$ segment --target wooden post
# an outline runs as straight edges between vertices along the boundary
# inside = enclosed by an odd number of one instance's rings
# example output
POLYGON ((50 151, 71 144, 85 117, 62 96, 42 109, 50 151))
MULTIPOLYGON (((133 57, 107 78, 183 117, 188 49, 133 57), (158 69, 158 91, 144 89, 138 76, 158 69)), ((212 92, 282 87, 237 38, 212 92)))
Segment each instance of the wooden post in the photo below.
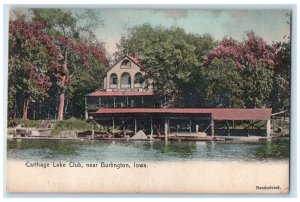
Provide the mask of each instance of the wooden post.
POLYGON ((151 124, 150 128, 151 130, 150 135, 150 139, 153 139, 153 121, 151 116, 150 120, 150 124, 151 124))
POLYGON ((87 103, 87 98, 85 95, 85 120, 88 120, 88 116, 87 103))
POLYGON ((272 126, 272 130, 274 133, 275 127, 275 122, 273 117, 273 115, 271 119, 272 126))
POLYGON ((135 118, 134 122, 135 120, 135 135, 137 132, 137 119, 135 118))
POLYGON ((165 141, 166 143, 168 139, 167 134, 168 136, 168 118, 165 118, 165 129, 164 127, 165 131, 165 135, 164 133, 165 137, 165 141))
POLYGON ((114 103, 114 109, 116 107, 115 98, 116 97, 113 97, 114 103))
POLYGON ((94 121, 92 121, 92 125, 93 123, 92 128, 92 140, 94 140, 94 121))
POLYGON ((215 120, 211 119, 211 135, 214 136, 214 121, 215 120))
POLYGON ((189 130, 190 134, 192 130, 192 125, 191 118, 189 119, 190 131, 189 130))
POLYGON ((267 137, 271 137, 271 121, 269 118, 267 121, 266 127, 266 131, 267 137))
POLYGON ((114 117, 112 117, 113 129, 112 127, 113 137, 115 137, 115 129, 114 131, 115 126, 114 117))
POLYGON ((199 125, 197 123, 196 127, 195 131, 196 131, 197 134, 199 130, 199 125))

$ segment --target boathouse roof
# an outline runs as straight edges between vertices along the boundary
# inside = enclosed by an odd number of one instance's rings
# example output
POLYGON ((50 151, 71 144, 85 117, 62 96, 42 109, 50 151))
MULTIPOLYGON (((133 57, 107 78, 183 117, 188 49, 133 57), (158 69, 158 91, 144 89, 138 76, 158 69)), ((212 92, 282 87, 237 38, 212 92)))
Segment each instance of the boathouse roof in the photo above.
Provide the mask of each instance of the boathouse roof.
POLYGON ((183 114, 210 114, 214 120, 270 120, 272 108, 255 108, 251 109, 239 108, 186 108, 101 108, 97 110, 96 115, 101 116, 101 115, 118 114, 159 114, 163 114, 167 115, 178 114, 176 115, 183 114))

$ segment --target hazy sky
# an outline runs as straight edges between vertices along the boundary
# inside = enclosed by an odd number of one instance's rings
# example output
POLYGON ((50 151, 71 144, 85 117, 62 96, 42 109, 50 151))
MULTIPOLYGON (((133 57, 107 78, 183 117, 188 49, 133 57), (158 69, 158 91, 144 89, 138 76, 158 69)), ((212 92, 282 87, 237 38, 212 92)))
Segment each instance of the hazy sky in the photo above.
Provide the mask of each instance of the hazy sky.
POLYGON ((116 44, 122 35, 126 35, 128 33, 127 29, 134 26, 149 23, 154 26, 162 25, 166 27, 177 26, 186 30, 186 32, 199 34, 210 33, 215 39, 220 40, 225 36, 231 37, 237 40, 242 40, 245 36, 246 31, 252 30, 257 34, 265 39, 269 44, 273 41, 282 41, 284 36, 289 35, 290 29, 286 15, 287 10, 195 10, 189 10, 173 9, 169 10, 141 9, 99 9, 99 15, 104 22, 104 26, 101 26, 95 31, 98 39, 105 41, 107 50, 111 55, 116 49, 116 44))
MULTIPOLYGON (((262 37, 266 42, 270 44, 274 41, 283 41, 285 36, 290 36, 290 25, 286 22, 290 19, 286 15, 289 10, 221 10, 181 9, 107 9, 101 8, 103 9, 95 9, 96 16, 103 21, 103 25, 99 25, 97 29, 93 30, 95 32, 98 39, 105 42, 105 46, 109 54, 113 54, 116 50, 116 44, 120 39, 122 35, 127 35, 129 28, 147 23, 151 24, 153 26, 161 26, 168 27, 175 26, 183 28, 188 33, 192 33, 201 35, 207 33, 213 36, 215 40, 220 40, 224 37, 231 37, 237 40, 242 40, 246 35, 247 31, 252 30, 258 35, 262 37)), ((82 9, 67 9, 80 13, 82 9)), ((27 9, 23 11, 30 16, 27 9)), ((83 18, 81 22, 88 20, 83 18)))

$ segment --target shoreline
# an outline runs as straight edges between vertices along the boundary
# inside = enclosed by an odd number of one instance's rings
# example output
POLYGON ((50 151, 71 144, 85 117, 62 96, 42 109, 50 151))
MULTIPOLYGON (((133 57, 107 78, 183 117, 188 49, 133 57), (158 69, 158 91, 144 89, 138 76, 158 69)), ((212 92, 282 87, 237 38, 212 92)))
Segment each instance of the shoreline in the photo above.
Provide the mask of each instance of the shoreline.
POLYGON ((6 163, 7 179, 7 192, 60 192, 85 193, 210 193, 214 194, 219 193, 253 193, 257 194, 276 193, 288 193, 289 187, 289 160, 263 162, 257 161, 252 162, 244 161, 191 161, 169 162, 149 162, 145 163, 147 167, 132 167, 128 168, 96 167, 49 167, 45 168, 37 167, 25 167, 25 161, 19 161, 8 159, 6 163), (265 186, 278 187, 281 189, 259 189, 265 186))
MULTIPOLYGON (((215 136, 216 139, 210 138, 212 139, 199 139, 179 140, 167 140, 170 142, 192 142, 190 141, 199 142, 252 142, 269 141, 281 139, 290 139, 290 137, 280 137, 272 136, 274 137, 254 136, 215 136)), ((73 138, 66 138, 54 137, 50 136, 48 137, 9 137, 8 136, 7 141, 16 140, 62 140, 89 141, 143 141, 147 142, 152 141, 161 141, 163 142, 165 140, 157 139, 143 139, 113 138, 94 139, 88 138, 79 138, 81 137, 73 138)))

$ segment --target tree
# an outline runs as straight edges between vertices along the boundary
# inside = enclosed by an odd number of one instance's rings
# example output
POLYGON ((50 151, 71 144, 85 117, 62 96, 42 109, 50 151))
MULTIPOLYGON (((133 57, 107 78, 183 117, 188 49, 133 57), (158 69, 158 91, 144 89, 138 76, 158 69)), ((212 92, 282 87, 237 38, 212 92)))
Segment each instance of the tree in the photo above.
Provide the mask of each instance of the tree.
POLYGON ((263 65, 259 65, 254 68, 249 67, 245 67, 242 72, 243 82, 243 93, 242 97, 246 107, 249 108, 256 108, 269 107, 270 105, 269 98, 271 94, 273 82, 273 76, 274 72, 273 69, 267 68, 263 65))
POLYGON ((243 87, 243 79, 239 72, 236 69, 234 62, 230 59, 220 60, 222 59, 214 59, 209 66, 206 71, 207 81, 210 85, 207 86, 207 97, 212 101, 219 107, 227 108, 228 107, 244 107, 245 104, 242 98, 243 96, 242 85, 243 87))
MULTIPOLYGON (((59 120, 63 119, 65 92, 69 86, 73 71, 79 69, 86 71, 91 68, 91 65, 95 65, 101 68, 101 74, 98 75, 98 80, 102 79, 102 74, 105 68, 106 58, 103 50, 103 44, 99 42, 84 38, 80 38, 80 32, 83 29, 85 33, 88 30, 81 27, 76 26, 76 19, 70 15, 71 13, 57 9, 53 10, 49 9, 34 9, 33 11, 34 15, 31 21, 27 22, 23 20, 14 20, 10 22, 10 34, 15 37, 19 38, 23 38, 31 43, 35 49, 35 43, 40 43, 45 50, 40 52, 48 56, 48 62, 43 61, 42 64, 47 66, 48 70, 47 74, 49 83, 51 83, 53 88, 58 90, 50 90, 50 98, 56 97, 56 93, 58 93, 60 98, 59 100, 58 115, 59 120), (47 22, 45 27, 45 22, 47 22)), ((14 100, 12 94, 16 94, 16 87, 11 87, 9 94, 9 99, 14 100)), ((34 55, 34 49, 27 49, 23 52, 30 55, 34 55)), ((11 80, 18 79, 22 79, 22 75, 14 75, 11 80)), ((13 51, 9 54, 13 56, 17 54, 16 50, 10 49, 13 51)), ((25 90, 24 86, 22 86, 19 91, 21 92, 25 90)), ((57 102, 47 102, 53 105, 57 102)), ((49 88, 44 90, 48 93, 49 88)), ((23 59, 24 55, 19 57, 23 59)), ((35 57, 33 61, 37 60, 35 57)), ((88 72, 93 75, 89 70, 88 72)))
POLYGON ((140 56, 141 63, 146 74, 145 79, 147 81, 151 78, 155 93, 165 96, 169 102, 168 101, 168 106, 173 106, 178 105, 179 100, 184 100, 188 95, 198 93, 203 90, 201 86, 201 80, 199 83, 199 78, 203 78, 203 68, 202 64, 205 59, 205 55, 215 46, 214 42, 211 36, 207 35, 200 36, 186 33, 183 29, 173 27, 169 29, 158 27, 153 27, 148 24, 143 24, 145 25, 135 27, 131 29, 129 35, 126 37, 122 37, 119 43, 117 44, 118 50, 115 55, 118 60, 124 54, 136 55, 140 56), (197 87, 201 87, 200 91, 197 87), (200 77, 195 77, 196 74, 200 77))
POLYGON ((275 64, 275 49, 271 46, 266 43, 262 38, 257 36, 252 32, 248 32, 247 37, 244 41, 238 42, 230 38, 231 39, 224 38, 215 49, 208 54, 208 60, 206 64, 209 67, 212 61, 216 58, 223 60, 230 59, 235 63, 236 71, 240 72, 242 76, 243 80, 243 84, 241 87, 243 90, 243 96, 242 96, 245 107, 265 107, 270 106, 269 98, 271 94, 273 82, 273 76, 275 64))
MULTIPOLYGON (((61 60, 62 66, 60 71, 55 72, 58 89, 59 89, 59 99, 58 116, 58 120, 62 120, 64 111, 65 93, 70 83, 70 79, 73 77, 72 72, 76 69, 80 68, 85 71, 90 68, 90 61, 94 61, 94 65, 98 65, 102 66, 102 70, 104 71, 103 65, 101 65, 106 63, 106 58, 103 49, 103 44, 90 38, 93 33, 87 28, 91 27, 91 24, 87 25, 89 27, 83 27, 78 25, 76 17, 72 16, 71 12, 67 10, 55 9, 34 9, 33 11, 35 15, 34 20, 42 20, 46 22, 46 27, 45 25, 44 31, 55 38, 57 43, 60 47, 62 59, 61 60), (89 32, 88 36, 85 34, 89 32), (84 36, 89 38, 88 39, 83 37, 84 36), (73 58, 70 60, 67 58, 73 58)), ((88 14, 91 12, 87 10, 84 14, 88 14)), ((102 74, 98 77, 101 78, 102 74)), ((93 18, 89 19, 93 21, 93 18)))
POLYGON ((286 42, 278 42, 273 44, 274 48, 276 49, 275 66, 274 77, 274 81, 272 91, 271 98, 270 98, 272 105, 275 109, 277 111, 289 110, 290 108, 291 86, 290 88, 291 72, 291 47, 290 40, 286 42))
POLYGON ((41 21, 32 24, 26 23, 23 21, 10 21, 9 27, 10 31, 9 40, 9 109, 15 108, 18 99, 18 95, 22 95, 23 101, 23 119, 27 119, 28 113, 28 105, 30 100, 37 99, 47 94, 47 91, 51 85, 48 65, 52 62, 47 50, 47 42, 49 42, 49 38, 41 32, 39 30, 42 25, 41 21))
POLYGON ((267 68, 273 68, 275 64, 274 60, 275 56, 275 51, 273 47, 269 45, 260 37, 256 36, 254 32, 251 31, 247 33, 247 38, 243 40, 245 41, 239 42, 236 41, 231 38, 224 38, 215 49, 208 54, 208 64, 215 58, 223 59, 226 58, 231 58, 235 62, 237 69, 241 69, 247 66, 254 68, 258 65, 266 65, 267 68))

